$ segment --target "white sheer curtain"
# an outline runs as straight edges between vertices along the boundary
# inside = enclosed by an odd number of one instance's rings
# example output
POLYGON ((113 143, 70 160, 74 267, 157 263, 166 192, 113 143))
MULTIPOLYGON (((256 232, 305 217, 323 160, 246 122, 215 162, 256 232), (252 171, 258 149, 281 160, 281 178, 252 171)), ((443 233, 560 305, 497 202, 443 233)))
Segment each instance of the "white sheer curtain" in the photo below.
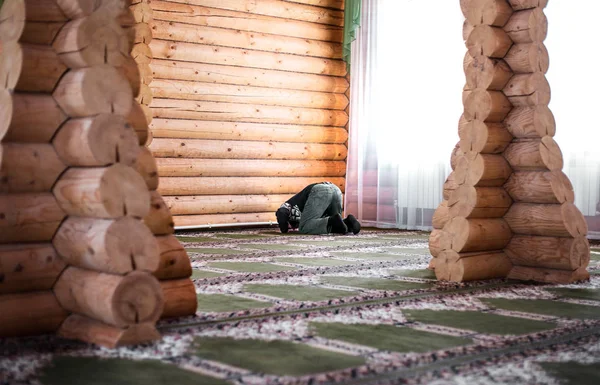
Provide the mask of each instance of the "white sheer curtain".
MULTIPOLYGON (((442 199, 442 185, 450 171, 449 160, 451 151, 458 140, 458 120, 462 112, 461 93, 465 80, 462 64, 466 50, 462 37, 463 17, 457 0, 363 0, 361 26, 357 39, 353 44, 351 77, 350 130, 346 199, 347 212, 357 215, 366 225, 412 229, 429 229, 433 212, 442 199)), ((549 34, 546 43, 550 54, 551 64, 548 76, 552 90, 551 108, 557 120, 557 134, 555 138, 562 150, 565 160, 565 171, 574 185, 577 205, 587 217, 595 216, 600 196, 600 132, 595 114, 600 102, 600 72, 596 70, 600 55, 596 48, 598 33, 594 18, 600 13, 600 0, 551 0, 545 11, 549 20, 549 34)), ((592 226, 590 231, 600 231, 592 226)))
POLYGON ((451 151, 458 140, 458 120, 462 112, 461 90, 464 85, 463 60, 466 51, 462 37, 463 18, 458 1, 440 0, 419 1, 403 0, 364 0, 359 35, 352 48, 350 145, 346 194, 347 212, 354 213, 367 225, 413 229, 429 229, 433 212, 442 199, 442 186, 450 170, 449 161, 451 151))

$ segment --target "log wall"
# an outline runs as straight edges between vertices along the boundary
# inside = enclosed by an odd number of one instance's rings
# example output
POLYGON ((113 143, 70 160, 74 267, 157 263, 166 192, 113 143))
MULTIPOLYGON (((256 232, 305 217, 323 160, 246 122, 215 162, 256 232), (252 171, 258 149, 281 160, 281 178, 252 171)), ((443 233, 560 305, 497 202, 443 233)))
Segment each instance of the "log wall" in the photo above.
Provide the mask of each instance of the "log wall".
MULTIPOLYGON (((2 94, 0 196, 0 337, 55 332, 64 337, 78 339, 111 347, 148 341, 159 338, 155 325, 166 307, 162 287, 157 278, 164 278, 165 261, 156 236, 173 232, 171 215, 155 192, 158 182, 154 160, 142 139, 148 130, 144 109, 133 100, 141 94, 138 66, 131 55, 136 52, 128 29, 122 28, 121 19, 130 3, 118 0, 10 0, 0 8, 0 27, 2 94)), ((168 273, 169 278, 179 277, 191 284, 188 272, 168 273)), ((189 258, 178 262, 189 267, 189 258)))
POLYGON ((270 0, 266 1, 154 0, 137 6, 138 18, 136 43, 141 73, 146 74, 141 83, 149 86, 152 95, 142 97, 142 104, 149 104, 151 113, 149 148, 154 155, 161 180, 158 191, 172 212, 175 226, 191 226, 275 221, 274 212, 281 203, 309 183, 330 180, 344 190, 348 113, 346 66, 342 59, 343 0, 299 1, 270 0))
POLYGON ((553 139, 556 128, 552 113, 549 109, 550 87, 545 77, 549 64, 548 53, 543 43, 547 33, 548 24, 543 9, 548 1, 530 0, 460 0, 466 20, 463 30, 468 51, 464 61, 466 83, 463 93, 464 113, 459 122, 460 143, 453 153, 452 172, 445 184, 451 187, 434 215, 434 230, 430 237, 430 250, 434 258, 430 264, 439 279, 458 281, 507 277, 516 279, 558 283, 569 283, 590 277, 586 270, 590 257, 586 220, 575 205, 572 184, 562 171, 563 161, 559 146, 553 139))

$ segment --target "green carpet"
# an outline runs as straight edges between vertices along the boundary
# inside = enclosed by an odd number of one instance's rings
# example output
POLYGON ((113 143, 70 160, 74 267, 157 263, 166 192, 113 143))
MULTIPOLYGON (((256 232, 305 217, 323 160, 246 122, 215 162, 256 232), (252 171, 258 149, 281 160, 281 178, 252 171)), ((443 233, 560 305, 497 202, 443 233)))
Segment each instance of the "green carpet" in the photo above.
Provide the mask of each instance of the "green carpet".
POLYGON ((209 271, 198 269, 192 269, 192 274, 191 278, 193 279, 197 279, 212 278, 225 275, 223 274, 225 273, 220 273, 209 271))
POLYGON ((207 264, 209 267, 230 270, 239 272, 258 273, 270 272, 283 271, 295 270, 295 267, 285 266, 276 265, 271 263, 257 262, 212 262, 207 264))
POLYGON ((330 284, 348 286, 368 289, 379 290, 400 291, 426 288, 431 286, 431 284, 425 283, 420 283, 406 282, 389 279, 353 277, 345 277, 338 276, 334 277, 325 277, 321 278, 321 282, 330 284))
MULTIPOLYGON (((186 236, 179 236, 178 234, 177 239, 181 242, 192 243, 213 242, 218 241, 214 238, 210 237, 206 237, 186 236)), ((191 249, 187 249, 188 251, 191 249)))
POLYGON ((501 298, 486 298, 481 300, 489 305, 502 309, 547 315, 551 316, 571 318, 582 319, 600 319, 600 307, 581 305, 563 302, 548 300, 505 299, 501 298))
POLYGON ((330 289, 310 286, 284 285, 252 284, 247 284, 244 288, 245 291, 284 299, 300 301, 318 301, 343 297, 355 295, 357 292, 330 289))
POLYGON ((434 271, 429 269, 422 269, 418 270, 392 270, 391 273, 400 276, 414 278, 432 279, 436 279, 436 276, 434 271))
POLYGON ((228 249, 220 248, 186 248, 187 252, 190 253, 208 254, 227 255, 231 255, 244 254, 244 252, 239 250, 228 249))
POLYGON ((214 236, 218 238, 231 239, 242 239, 246 240, 263 239, 264 239, 270 236, 269 235, 253 234, 217 234, 214 236))
POLYGON ((42 385, 141 385, 168 385, 172 384, 183 385, 213 385, 228 384, 227 382, 182 369, 178 367, 155 360, 147 360, 137 361, 118 359, 101 359, 93 357, 76 357, 56 356, 50 366, 44 369, 40 379, 42 385))
POLYGON ((410 320, 428 324, 435 324, 449 327, 474 331, 480 333, 485 333, 503 335, 516 335, 533 333, 554 328, 556 325, 553 323, 499 315, 495 314, 470 311, 454 311, 414 310, 404 310, 403 314, 410 320))
POLYGON ((263 250, 272 250, 283 251, 283 250, 287 251, 298 250, 302 250, 302 247, 298 246, 289 245, 269 244, 240 244, 239 247, 250 249, 263 250))
POLYGON ((357 261, 353 261, 341 260, 329 258, 276 258, 275 261, 280 262, 292 263, 299 264, 307 266, 336 266, 351 265, 356 264, 361 262, 357 261))
POLYGON ((253 300, 233 295, 211 294, 197 294, 198 302, 198 311, 213 312, 225 312, 245 310, 256 308, 262 308, 272 306, 271 302, 265 302, 253 300))
POLYGON ((593 300, 600 301, 600 289, 583 289, 561 288, 547 289, 549 291, 560 296, 565 297, 578 299, 593 300))
POLYGON ((548 373, 559 378, 560 384, 569 385, 596 385, 600 384, 600 363, 586 364, 575 362, 566 362, 562 363, 558 362, 544 362, 540 364, 548 373))
POLYGON ((378 252, 369 252, 365 253, 357 252, 332 252, 331 254, 338 257, 343 257, 360 259, 375 260, 389 261, 398 260, 405 260, 411 257, 408 256, 396 255, 388 253, 378 252))
POLYGON ((194 348, 195 354, 203 358, 222 362, 253 371, 276 375, 286 375, 297 376, 334 370, 361 365, 365 362, 363 358, 338 353, 315 348, 306 345, 285 341, 237 340, 226 338, 196 338, 194 348))
POLYGON ((404 327, 400 327, 388 325, 351 324, 329 323, 311 323, 311 324, 318 336, 330 339, 342 340, 351 343, 373 347, 382 350, 394 351, 406 353, 409 352, 426 352, 468 344, 472 343, 471 339, 437 334, 404 327))

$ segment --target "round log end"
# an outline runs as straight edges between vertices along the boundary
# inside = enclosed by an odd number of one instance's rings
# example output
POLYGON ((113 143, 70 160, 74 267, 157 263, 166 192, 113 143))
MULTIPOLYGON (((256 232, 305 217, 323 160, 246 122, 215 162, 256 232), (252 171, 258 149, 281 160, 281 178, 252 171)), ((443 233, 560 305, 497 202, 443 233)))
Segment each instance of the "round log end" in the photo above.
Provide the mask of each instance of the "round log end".
POLYGON ((467 219, 463 217, 454 217, 444 226, 443 231, 447 233, 450 241, 449 248, 457 252, 462 250, 466 244, 469 238, 470 228, 469 223, 467 219))
POLYGON ((115 316, 115 320, 118 325, 125 325, 136 324, 146 322, 155 322, 159 319, 164 307, 164 302, 161 287, 157 279, 149 273, 135 271, 126 275, 120 282, 113 295, 112 310, 115 316))
POLYGON ((474 27, 473 31, 470 33, 466 42, 466 46, 473 57, 482 55, 494 58, 502 58, 506 55, 512 44, 511 38, 507 34, 505 31, 500 28, 494 27, 487 25, 479 25, 474 27))
POLYGON ((138 218, 143 218, 148 214, 150 206, 150 196, 148 192, 147 187, 142 177, 134 168, 119 164, 115 164, 106 169, 101 180, 100 192, 105 211, 113 218, 124 216, 132 216, 138 218))
POLYGON ((501 27, 506 24, 513 12, 513 10, 509 4, 504 0, 470 0, 470 1, 467 7, 466 17, 472 25, 489 25, 501 27))
POLYGON ((460 258, 459 254, 452 250, 444 250, 436 257, 435 262, 435 272, 437 280, 448 281, 453 281, 451 270, 452 265, 456 263, 460 258))
POLYGON ((135 162, 135 168, 138 172, 143 178, 148 188, 148 190, 152 191, 157 190, 159 183, 159 178, 156 161, 151 152, 149 148, 144 146, 140 146, 139 149, 138 156, 135 162))
POLYGON ((85 117, 105 113, 112 113, 126 117, 130 112, 133 99, 132 90, 124 76, 117 68, 107 65, 89 67, 70 71, 63 77, 53 93, 54 98, 65 112, 72 117, 85 117))
POLYGON ((586 221, 583 215, 576 206, 572 203, 565 203, 561 205, 561 212, 565 228, 571 236, 575 237, 586 236, 588 231, 588 226, 586 221))
POLYGON ((459 216, 465 218, 470 216, 477 204, 477 192, 476 188, 471 186, 465 185, 461 185, 452 193, 448 201, 449 213, 450 217, 455 217, 459 216))
POLYGON ((476 89, 468 94, 464 104, 465 110, 464 114, 467 120, 479 120, 487 122, 501 122, 508 114, 511 111, 512 107, 511 103, 504 93, 497 91, 490 91, 482 89, 476 89))
POLYGON ((555 197, 559 203, 574 203, 574 190, 572 185, 568 177, 560 170, 557 170, 550 173, 550 185, 555 197))
POLYGON ((0 41, 5 42, 14 41, 18 41, 23 32, 25 25, 26 12, 25 7, 25 0, 6 0, 0 8, 0 41))
POLYGON ((160 261, 160 256, 157 243, 153 234, 144 223, 131 217, 123 217, 113 222, 107 231, 107 242, 106 249, 108 255, 125 259, 129 262, 129 268, 127 272, 135 270, 143 270, 149 272, 153 272, 158 268, 160 261))
POLYGON ((6 89, 0 88, 0 140, 4 137, 8 130, 11 124, 13 112, 13 102, 11 93, 6 89))
POLYGON ((571 250, 570 254, 571 258, 571 265, 574 270, 580 268, 585 268, 589 265, 590 259, 590 245, 588 240, 585 236, 581 236, 574 239, 571 245, 571 250))
POLYGON ((434 229, 430 235, 429 240, 429 248, 430 252, 433 257, 437 257, 442 251, 450 247, 450 239, 447 233, 442 230, 434 229))
POLYGON ((551 171, 561 170, 563 167, 563 157, 560 148, 551 136, 546 136, 541 139, 540 148, 540 154, 543 162, 546 167, 551 171))
POLYGON ((9 89, 14 89, 18 82, 20 76, 23 63, 23 52, 19 43, 15 41, 4 42, 0 41, 0 86, 9 89))
POLYGON ((448 201, 444 199, 437 208, 433 214, 432 223, 434 229, 442 229, 445 225, 450 219, 449 212, 448 201))

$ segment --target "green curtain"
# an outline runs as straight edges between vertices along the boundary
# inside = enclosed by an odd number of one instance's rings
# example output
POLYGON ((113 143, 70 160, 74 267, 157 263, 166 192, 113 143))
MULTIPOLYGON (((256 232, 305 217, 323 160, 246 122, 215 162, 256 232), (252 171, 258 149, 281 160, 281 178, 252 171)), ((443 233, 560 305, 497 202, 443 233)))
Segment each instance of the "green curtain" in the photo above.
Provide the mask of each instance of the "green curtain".
POLYGON ((343 54, 343 60, 346 61, 348 71, 350 71, 351 53, 351 44, 356 38, 357 29, 360 25, 361 4, 363 0, 345 0, 344 25, 343 54))

